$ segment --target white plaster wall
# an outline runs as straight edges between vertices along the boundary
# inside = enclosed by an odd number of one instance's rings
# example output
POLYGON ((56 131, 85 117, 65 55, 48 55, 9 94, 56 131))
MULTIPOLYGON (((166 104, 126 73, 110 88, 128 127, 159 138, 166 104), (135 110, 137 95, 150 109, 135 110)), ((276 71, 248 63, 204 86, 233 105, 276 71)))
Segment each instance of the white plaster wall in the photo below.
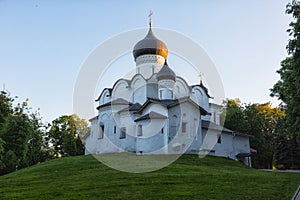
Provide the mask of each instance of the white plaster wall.
POLYGON ((86 145, 87 151, 86 153, 97 154, 111 152, 119 152, 119 149, 114 145, 113 145, 107 137, 107 134, 110 130, 110 126, 112 122, 110 119, 110 112, 111 111, 107 110, 100 115, 98 120, 93 120, 92 123, 91 127, 92 133, 87 139, 86 145), (104 125, 104 129, 103 138, 100 138, 100 131, 101 133, 100 126, 100 120, 102 125, 104 125))
POLYGON ((122 98, 128 101, 129 101, 132 96, 132 91, 130 87, 127 82, 128 81, 120 80, 115 84, 115 85, 112 92, 112 100, 119 99, 117 98, 122 98))
POLYGON ((233 137, 234 150, 235 155, 237 155, 239 153, 250 153, 250 150, 249 137, 246 137, 235 135, 235 137, 233 137))
POLYGON ((191 99, 203 108, 208 111, 210 111, 209 102, 209 98, 203 89, 199 86, 194 86, 196 87, 193 87, 191 94, 191 99))
POLYGON ((144 63, 146 64, 142 64, 137 67, 137 70, 139 74, 140 74, 146 79, 150 78, 154 73, 155 67, 155 65, 153 64, 144 63))
POLYGON ((190 146, 193 144, 194 140, 199 138, 199 132, 198 132, 200 116, 200 111, 194 106, 190 103, 188 102, 184 102, 177 106, 170 109, 169 112, 170 127, 169 128, 170 131, 169 136, 169 143, 170 143, 168 151, 170 153, 183 153, 190 149, 194 147, 190 146), (185 123, 186 129, 185 133, 184 131, 183 133, 182 127, 183 123, 185 123), (173 124, 177 117, 178 122, 175 124, 173 124), (175 130, 176 132, 174 133, 171 132, 175 130), (174 116, 176 116, 176 117, 175 119, 174 116), (173 126, 175 125, 176 127, 173 126))
POLYGON ((215 123, 219 125, 220 125, 220 121, 221 107, 222 106, 210 103, 209 105, 210 109, 210 111, 209 111, 211 114, 209 121, 210 119, 210 121, 215 123))
POLYGON ((218 133, 216 131, 209 129, 203 129, 202 127, 202 143, 200 149, 200 154, 201 154, 205 155, 210 153, 213 149, 217 141, 217 139, 218 133))
POLYGON ((152 153, 156 151, 164 152, 162 150, 165 144, 165 136, 166 132, 162 133, 161 130, 165 125, 166 124, 166 120, 162 119, 147 119, 149 120, 140 121, 138 124, 142 125, 142 136, 137 136, 137 141, 136 145, 137 153, 143 152, 143 154, 152 153))
POLYGON ((214 147, 215 153, 216 156, 227 157, 229 157, 233 159, 237 159, 235 157, 233 143, 233 138, 232 134, 223 132, 221 135, 221 143, 216 143, 214 147))
POLYGON ((183 97, 190 96, 190 93, 189 88, 185 81, 184 82, 181 78, 177 77, 176 78, 176 82, 175 80, 174 88, 173 93, 174 91, 175 98, 179 98, 183 97))
POLYGON ((90 154, 96 154, 97 147, 96 142, 96 140, 99 136, 99 132, 98 119, 93 119, 91 122, 91 130, 90 135, 86 138, 85 151, 85 155, 90 154))
POLYGON ((131 99, 132 102, 135 103, 140 103, 141 105, 147 100, 146 97, 147 97, 146 92, 146 80, 140 75, 136 76, 135 76, 131 83, 131 87, 133 91, 133 95, 131 99))
POLYGON ((102 94, 99 100, 99 105, 102 105, 110 101, 111 99, 111 97, 108 89, 105 89, 102 94))

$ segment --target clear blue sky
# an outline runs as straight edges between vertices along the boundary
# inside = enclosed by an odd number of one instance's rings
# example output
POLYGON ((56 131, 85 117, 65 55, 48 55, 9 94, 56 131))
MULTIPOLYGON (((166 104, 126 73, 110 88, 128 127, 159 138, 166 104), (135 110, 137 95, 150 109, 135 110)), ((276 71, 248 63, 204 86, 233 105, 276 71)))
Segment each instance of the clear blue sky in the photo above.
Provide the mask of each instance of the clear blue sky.
MULTIPOLYGON (((90 52, 102 42, 113 35, 129 30, 148 26, 148 15, 150 8, 153 12, 153 25, 157 27, 175 30, 191 38, 204 48, 215 64, 223 81, 226 98, 240 98, 243 102, 260 103, 272 100, 274 107, 279 102, 269 97, 269 90, 279 78, 275 71, 280 68, 280 61, 287 56, 285 48, 288 38, 286 30, 291 19, 285 12, 286 0, 259 0, 249 1, 233 0, 219 1, 215 0, 205 1, 89 1, 57 1, 26 1, 0 0, 0 85, 5 84, 6 88, 14 95, 19 96, 21 100, 28 97, 33 108, 40 108, 45 121, 49 122, 60 115, 73 113, 72 103, 73 87, 81 65, 90 52)), ((192 80, 197 78, 191 76, 192 80)))

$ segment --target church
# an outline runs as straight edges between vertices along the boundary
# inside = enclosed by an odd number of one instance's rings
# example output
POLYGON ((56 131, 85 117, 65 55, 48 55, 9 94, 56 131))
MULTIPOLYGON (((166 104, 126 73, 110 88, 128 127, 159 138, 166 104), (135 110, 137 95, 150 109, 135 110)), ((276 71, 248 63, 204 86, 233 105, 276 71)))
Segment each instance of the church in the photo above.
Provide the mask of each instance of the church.
POLYGON ((90 120, 91 124, 91 132, 86 136, 85 150, 85 154, 97 154, 121 152, 133 152, 138 155, 157 154, 207 154, 217 156, 228 157, 232 159, 240 161, 251 167, 249 135, 232 131, 220 125, 220 114, 222 106, 210 102, 211 97, 208 90, 201 80, 198 84, 188 85, 184 78, 177 75, 167 63, 168 51, 167 45, 164 42, 157 38, 152 29, 150 20, 148 32, 144 38, 136 43, 133 49, 133 55, 136 66, 135 74, 129 79, 121 78, 115 82, 111 88, 104 88, 96 102, 98 102, 98 115, 90 120))

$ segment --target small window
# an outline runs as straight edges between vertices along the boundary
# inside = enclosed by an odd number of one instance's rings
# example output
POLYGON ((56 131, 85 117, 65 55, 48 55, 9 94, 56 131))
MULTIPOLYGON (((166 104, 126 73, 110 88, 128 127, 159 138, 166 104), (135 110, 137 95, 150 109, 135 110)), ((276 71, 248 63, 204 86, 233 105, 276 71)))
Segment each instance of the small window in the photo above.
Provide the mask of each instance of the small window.
POLYGON ((138 125, 138 131, 137 135, 140 136, 142 136, 142 125, 138 125))
POLYGON ((115 126, 114 126, 114 133, 115 135, 117 131, 117 127, 115 126))
POLYGON ((121 128, 120 140, 121 139, 127 138, 126 137, 126 127, 125 127, 121 128))
POLYGON ((182 122, 182 132, 185 133, 186 131, 186 127, 187 123, 186 122, 182 122))
POLYGON ((100 125, 100 129, 99 138, 97 139, 103 139, 104 135, 104 129, 105 131, 104 126, 105 125, 100 125))
POLYGON ((161 134, 165 133, 164 132, 164 128, 161 129, 161 134))
POLYGON ((217 123, 216 117, 216 113, 215 111, 213 116, 214 118, 214 123, 217 123))
POLYGON ((221 144, 221 134, 218 134, 217 138, 218 137, 217 139, 217 143, 221 144))
POLYGON ((164 91, 160 90, 159 93, 159 98, 162 99, 162 92, 164 91))

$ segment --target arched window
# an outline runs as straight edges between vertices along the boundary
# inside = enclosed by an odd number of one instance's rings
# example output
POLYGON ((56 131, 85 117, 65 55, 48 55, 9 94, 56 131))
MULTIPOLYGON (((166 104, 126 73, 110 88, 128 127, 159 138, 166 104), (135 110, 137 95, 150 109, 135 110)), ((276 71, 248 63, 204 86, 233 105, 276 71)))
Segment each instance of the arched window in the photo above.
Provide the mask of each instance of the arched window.
POLYGON ((101 125, 100 126, 99 136, 98 139, 103 139, 104 135, 104 133, 105 129, 103 128, 105 128, 103 124, 101 125))
POLYGON ((140 136, 142 136, 143 132, 142 134, 142 125, 138 125, 138 131, 137 135, 140 136))

